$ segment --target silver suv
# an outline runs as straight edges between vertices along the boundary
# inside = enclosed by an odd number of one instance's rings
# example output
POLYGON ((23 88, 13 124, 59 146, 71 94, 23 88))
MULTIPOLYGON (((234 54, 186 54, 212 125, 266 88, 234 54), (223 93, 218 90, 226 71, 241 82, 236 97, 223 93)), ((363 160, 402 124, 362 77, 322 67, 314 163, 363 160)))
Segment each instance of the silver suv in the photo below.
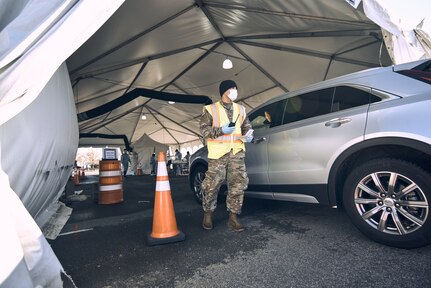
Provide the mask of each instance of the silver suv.
MULTIPOLYGON (((246 145, 246 165, 250 182, 245 196, 287 201, 314 203, 343 207, 353 223, 358 229, 373 240, 387 245, 404 248, 413 248, 423 246, 431 242, 431 63, 430 59, 389 67, 370 69, 322 82, 281 96, 261 105, 249 113, 256 141, 246 145)), ((190 184, 196 198, 200 203, 202 196, 200 185, 207 169, 207 151, 205 147, 192 155, 190 162, 190 184)))

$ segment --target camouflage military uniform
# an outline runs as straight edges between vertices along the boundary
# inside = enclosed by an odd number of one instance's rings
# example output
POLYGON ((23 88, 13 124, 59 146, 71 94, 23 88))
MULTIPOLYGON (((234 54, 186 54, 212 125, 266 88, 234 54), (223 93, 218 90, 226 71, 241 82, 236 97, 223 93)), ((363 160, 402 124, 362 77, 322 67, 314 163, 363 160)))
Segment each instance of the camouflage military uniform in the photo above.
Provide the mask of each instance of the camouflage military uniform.
MULTIPOLYGON (((235 154, 231 151, 218 159, 208 159, 208 170, 205 175, 205 178, 201 186, 203 193, 203 210, 206 212, 215 210, 217 202, 217 196, 221 185, 226 178, 228 188, 228 193, 226 202, 228 211, 236 214, 240 214, 243 203, 244 191, 247 187, 249 181, 247 174, 244 160, 245 156, 245 152, 241 151, 235 154)), ((221 127, 212 127, 213 120, 211 114, 204 109, 200 123, 200 129, 202 134, 205 139, 212 138, 214 139, 222 135, 221 127)), ((250 121, 246 118, 240 127, 243 135, 251 128, 250 121)), ((227 113, 229 119, 232 119, 233 113, 232 104, 228 104, 221 102, 227 113)))

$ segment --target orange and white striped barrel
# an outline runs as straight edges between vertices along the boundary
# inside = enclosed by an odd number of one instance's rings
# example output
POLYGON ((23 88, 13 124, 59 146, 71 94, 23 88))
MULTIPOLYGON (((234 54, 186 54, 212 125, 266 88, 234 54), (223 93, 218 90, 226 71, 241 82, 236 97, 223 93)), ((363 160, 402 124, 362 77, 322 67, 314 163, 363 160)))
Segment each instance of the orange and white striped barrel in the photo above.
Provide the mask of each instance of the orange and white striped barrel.
POLYGON ((121 162, 117 160, 103 160, 99 162, 99 197, 98 204, 113 204, 118 203, 123 201, 122 177, 121 166, 121 162))

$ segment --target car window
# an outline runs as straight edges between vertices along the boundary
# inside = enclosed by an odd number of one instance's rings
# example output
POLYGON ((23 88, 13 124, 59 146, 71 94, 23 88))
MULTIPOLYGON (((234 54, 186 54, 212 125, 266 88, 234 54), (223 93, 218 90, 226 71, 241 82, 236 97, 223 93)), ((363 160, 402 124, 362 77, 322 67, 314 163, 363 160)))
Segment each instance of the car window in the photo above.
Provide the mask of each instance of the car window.
POLYGON ((286 109, 284 110, 283 124, 291 123, 297 121, 321 115, 330 113, 333 94, 334 88, 327 88, 292 97, 287 99, 286 109))
POLYGON ((335 93, 332 107, 331 112, 333 112, 347 109, 379 101, 382 99, 366 91, 357 88, 346 86, 339 86, 335 88, 335 93))
POLYGON ((282 122, 283 110, 287 99, 284 99, 265 106, 255 111, 249 115, 249 119, 254 130, 259 130, 266 129, 280 125, 282 122))

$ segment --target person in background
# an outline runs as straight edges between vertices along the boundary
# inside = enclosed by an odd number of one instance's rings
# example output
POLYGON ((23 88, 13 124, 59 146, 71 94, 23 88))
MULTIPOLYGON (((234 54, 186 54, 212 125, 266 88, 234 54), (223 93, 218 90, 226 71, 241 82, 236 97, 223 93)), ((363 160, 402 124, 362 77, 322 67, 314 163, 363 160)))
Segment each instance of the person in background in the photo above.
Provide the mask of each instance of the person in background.
MULTIPOLYGON (((174 169, 175 175, 181 175, 181 165, 177 163, 175 164, 174 165, 174 169)), ((180 161, 181 161, 182 157, 182 153, 177 149, 175 151, 175 160, 180 161)))
POLYGON ((190 158, 190 156, 191 156, 189 151, 188 150, 184 158, 186 161, 184 173, 185 171, 188 175, 189 172, 190 158))
POLYGON ((155 175, 156 171, 156 158, 155 153, 152 153, 150 160, 151 171, 151 175, 155 175))
POLYGON ((204 216, 202 226, 205 230, 209 230, 213 229, 212 214, 216 208, 219 189, 225 178, 228 186, 228 193, 226 201, 227 206, 227 210, 229 214, 228 227, 235 232, 239 232, 245 229, 243 225, 239 222, 237 217, 241 212, 243 203, 244 191, 247 188, 249 180, 247 174, 244 160, 245 156, 245 146, 244 142, 251 142, 253 139, 253 135, 242 137, 251 129, 251 125, 246 113, 245 107, 234 102, 238 96, 237 86, 235 82, 231 80, 225 80, 219 84, 219 89, 221 100, 215 103, 205 106, 200 121, 200 128, 202 136, 206 139, 208 151, 208 168, 201 186, 203 193, 203 199, 202 203, 204 212, 204 216))
MULTIPOLYGON (((171 168, 172 164, 172 160, 170 159, 169 159, 166 164, 168 173, 168 175, 170 175, 176 171, 171 168)), ((175 167, 175 163, 173 166, 175 167)))
POLYGON ((186 156, 184 158, 186 159, 187 165, 189 165, 190 157, 191 156, 189 151, 187 151, 186 156))
POLYGON ((130 162, 131 164, 130 158, 128 154, 126 148, 125 150, 124 148, 123 153, 121 156, 121 162, 123 166, 124 172, 124 177, 127 178, 127 176, 126 176, 129 164, 130 162))

